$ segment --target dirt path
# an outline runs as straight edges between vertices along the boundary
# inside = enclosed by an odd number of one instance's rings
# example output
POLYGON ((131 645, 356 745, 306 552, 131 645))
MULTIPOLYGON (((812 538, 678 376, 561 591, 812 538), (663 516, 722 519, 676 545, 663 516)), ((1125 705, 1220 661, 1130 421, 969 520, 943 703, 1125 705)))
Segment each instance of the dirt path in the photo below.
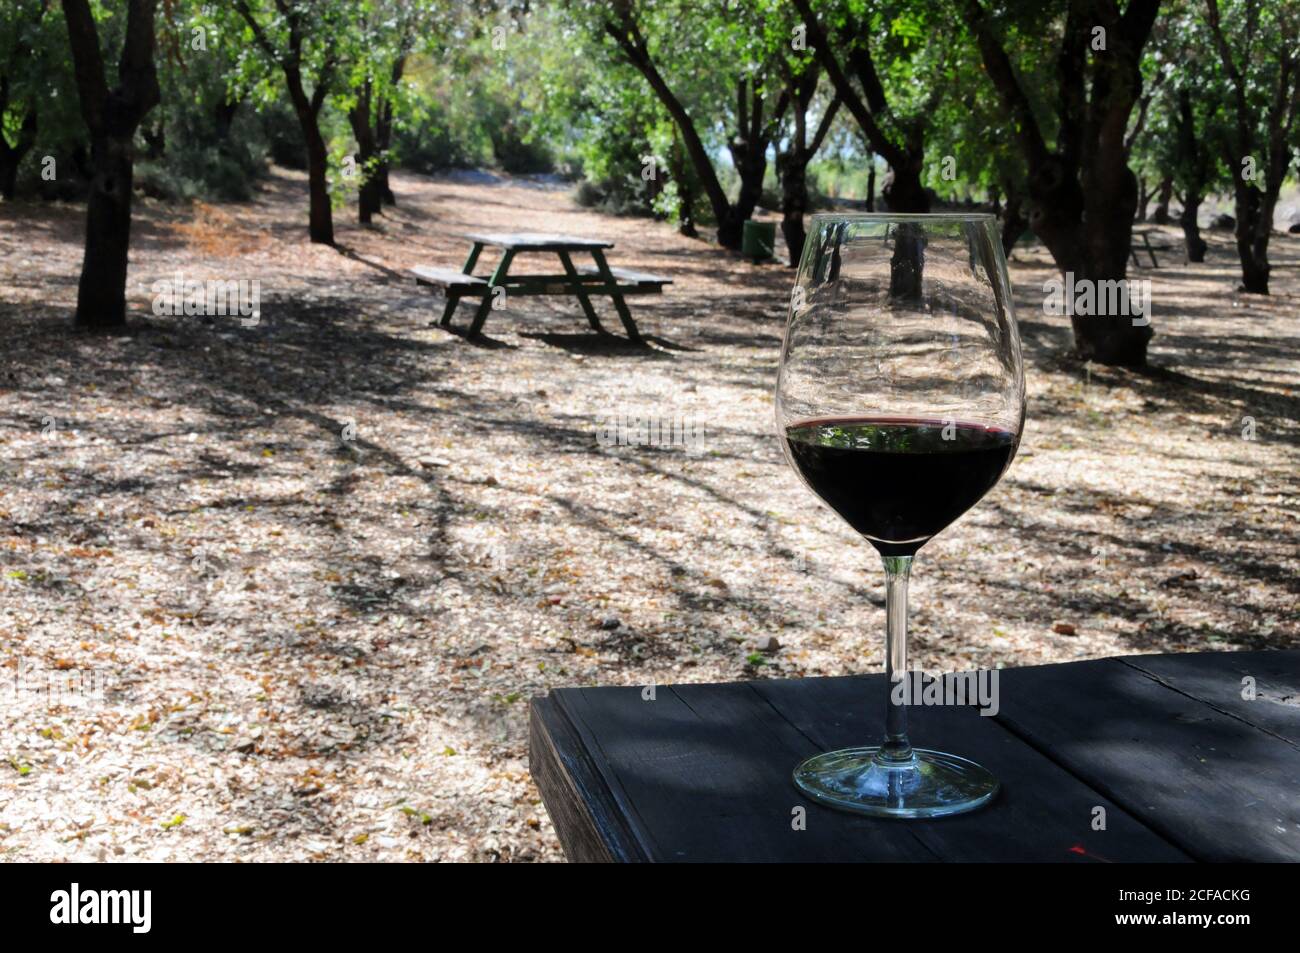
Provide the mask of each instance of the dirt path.
MULTIPOLYGON (((340 223, 341 252, 306 244, 303 180, 279 172, 255 204, 179 211, 145 203, 132 254, 134 333, 101 341, 68 332, 80 258, 80 208, 0 204, 0 486, 0 853, 14 859, 560 859, 559 849, 526 770, 527 699, 554 686, 832 674, 880 667, 881 589, 874 557, 799 486, 772 437, 771 387, 791 273, 734 261, 657 223, 581 211, 558 188, 472 176, 440 180, 398 177, 399 206, 376 231, 340 223), (563 231, 612 238, 614 263, 674 276, 670 294, 633 304, 650 349, 600 343, 565 299, 527 299, 491 316, 484 347, 430 326, 438 304, 399 275, 413 263, 461 264, 460 229, 563 231), (151 283, 174 276, 260 281, 262 321, 150 316, 151 283), (599 427, 617 412, 683 421, 700 428, 703 448, 600 448, 599 427), (757 639, 776 634, 780 652, 756 657, 757 639), (73 681, 83 692, 29 690, 73 681)), ((915 662, 929 669, 1024 665, 1124 653, 1300 645, 1296 529, 1300 238, 1275 240, 1275 297, 1241 297, 1228 237, 1213 234, 1210 263, 1141 272, 1154 280, 1156 374, 1140 376, 1066 362, 1067 321, 1040 313, 1046 258, 1020 253, 1013 269, 1029 361, 1030 421, 1020 456, 999 488, 923 552, 914 575, 915 662)))

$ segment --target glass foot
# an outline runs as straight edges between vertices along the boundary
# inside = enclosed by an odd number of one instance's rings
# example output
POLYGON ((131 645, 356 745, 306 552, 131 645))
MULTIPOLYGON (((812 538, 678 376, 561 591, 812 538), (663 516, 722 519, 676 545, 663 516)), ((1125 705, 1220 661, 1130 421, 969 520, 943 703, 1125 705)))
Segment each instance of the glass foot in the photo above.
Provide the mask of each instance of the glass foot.
POLYGON ((875 816, 917 818, 946 816, 975 810, 992 799, 1000 787, 997 779, 978 764, 954 755, 926 749, 913 749, 912 760, 894 765, 876 760, 879 747, 859 747, 826 752, 807 759, 794 770, 793 781, 798 788, 818 802, 843 810, 875 816))

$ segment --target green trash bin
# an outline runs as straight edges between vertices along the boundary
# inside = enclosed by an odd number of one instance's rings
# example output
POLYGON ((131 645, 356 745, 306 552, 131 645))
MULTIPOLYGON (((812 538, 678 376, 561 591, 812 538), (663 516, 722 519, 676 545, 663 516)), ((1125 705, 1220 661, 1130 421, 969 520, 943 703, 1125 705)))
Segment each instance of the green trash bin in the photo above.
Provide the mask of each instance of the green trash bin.
POLYGON ((775 223, 746 220, 743 225, 742 238, 742 254, 755 262, 769 260, 774 257, 774 251, 776 231, 775 223))

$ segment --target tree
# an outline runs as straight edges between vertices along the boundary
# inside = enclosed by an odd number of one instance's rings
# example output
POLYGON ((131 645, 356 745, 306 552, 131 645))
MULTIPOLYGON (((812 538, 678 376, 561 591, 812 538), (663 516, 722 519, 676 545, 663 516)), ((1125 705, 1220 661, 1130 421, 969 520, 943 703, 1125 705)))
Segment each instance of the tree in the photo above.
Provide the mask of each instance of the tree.
POLYGON ((134 171, 133 138, 142 120, 161 98, 154 62, 154 25, 156 0, 128 0, 127 18, 116 86, 108 87, 97 28, 88 0, 63 0, 80 108, 90 137, 93 178, 87 205, 85 252, 79 286, 75 325, 96 330, 119 327, 125 324, 125 301, 134 171))
POLYGON ((1175 178, 1182 186, 1180 224, 1184 233, 1187 261, 1194 263, 1203 263, 1208 245, 1200 235, 1198 218, 1200 205, 1213 176, 1213 170, 1216 164, 1212 150, 1197 134, 1197 122, 1190 89, 1183 87, 1177 91, 1177 105, 1174 122, 1178 144, 1175 178))
POLYGON ((735 126, 727 144, 733 165, 741 179, 736 201, 726 209, 720 221, 718 232, 719 243, 728 248, 737 248, 741 244, 744 222, 751 218, 761 199, 763 181, 766 173, 768 149, 775 138, 790 99, 788 90, 782 86, 769 115, 765 110, 771 99, 762 71, 756 71, 753 75, 736 79, 736 99, 735 126))
POLYGON ((810 141, 808 137, 808 117, 818 86, 820 71, 816 62, 803 64, 802 74, 789 73, 787 78, 789 98, 793 108, 793 132, 788 138, 785 149, 777 153, 776 166, 782 189, 782 230, 792 268, 799 266, 806 237, 803 219, 808 207, 807 167, 827 136, 841 103, 838 94, 833 95, 824 109, 810 141))
MULTIPOLYGON (((873 10, 870 18, 856 14, 858 3, 827 3, 827 18, 837 27, 833 41, 808 0, 794 0, 794 6, 802 20, 806 44, 813 49, 844 107, 860 127, 872 152, 882 157, 890 166, 890 178, 881 192, 891 211, 924 213, 930 211, 930 197, 922 182, 927 122, 948 89, 937 69, 927 68, 918 40, 927 33, 942 32, 942 21, 928 21, 924 4, 904 4, 888 18, 873 10), (911 87, 928 89, 917 101, 908 103, 897 90, 891 95, 882 76, 882 63, 887 69, 900 61, 911 64, 911 87), (917 73, 931 74, 931 83, 917 82, 917 73), (855 78, 861 91, 852 85, 855 78)), ((942 42, 932 44, 936 57, 942 62, 942 42)))
POLYGON ((333 245, 334 237, 328 178, 328 149, 321 127, 321 112, 338 78, 339 63, 346 57, 345 45, 357 38, 352 20, 354 7, 344 0, 232 0, 234 9, 245 27, 245 40, 262 55, 261 68, 279 69, 306 143, 309 186, 309 238, 314 243, 333 245))
MULTIPOLYGON (((727 61, 740 64, 729 83, 734 91, 733 129, 726 143, 741 183, 736 203, 730 201, 715 169, 709 150, 688 107, 669 82, 641 26, 640 9, 634 0, 617 0, 607 5, 599 5, 603 11, 601 29, 615 42, 625 59, 641 74, 677 127, 684 150, 718 222, 717 239, 724 248, 740 248, 744 220, 751 217, 760 199, 768 151, 789 102, 784 86, 773 81, 777 67, 765 50, 753 24, 744 18, 736 21, 737 11, 720 11, 716 18, 700 24, 697 31, 683 30, 677 14, 684 14, 684 9, 658 10, 659 18, 669 17, 674 45, 697 36, 707 43, 730 44, 727 61)), ((716 61, 723 50, 714 50, 712 58, 716 61)))
MULTIPOLYGON (((1015 245, 1028 228, 1027 167, 1014 143, 1015 127, 995 90, 985 79, 981 56, 971 43, 951 43, 944 56, 944 81, 963 94, 941 98, 926 118, 925 142, 927 154, 935 158, 927 164, 925 183, 936 195, 955 202, 975 194, 985 194, 1000 219, 1003 251, 1009 258, 1015 245)), ((1034 88, 1050 80, 1051 70, 1044 57, 1028 49, 1018 65, 1022 83, 1034 88)))
MULTIPOLYGON (((1159 0, 1130 0, 1122 13, 1111 0, 1068 0, 1058 54, 1052 112, 1057 120, 1055 146, 1049 146, 1045 126, 1026 86, 1019 80, 997 19, 979 0, 964 0, 963 17, 977 43, 988 77, 1014 121, 1015 140, 1028 167, 1029 226, 1049 250, 1059 270, 1090 282, 1125 280, 1138 191, 1136 179, 1127 162, 1133 139, 1127 134, 1131 113, 1142 91, 1141 58, 1156 17, 1159 0)), ((1111 365, 1144 366, 1152 330, 1148 323, 1135 324, 1128 315, 1086 316, 1071 314, 1075 348, 1081 358, 1111 365)), ((1008 21, 1009 34, 1041 49, 1041 11, 1027 25, 1008 21)))
POLYGON ((39 103, 42 98, 42 78, 49 64, 42 62, 49 0, 17 0, 12 7, 0 14, 3 36, 0 40, 0 196, 7 200, 14 199, 18 167, 37 141, 39 103))
MULTIPOLYGON (((89 170, 86 131, 78 102, 65 19, 55 0, 14 0, 0 7, 0 197, 13 200, 22 184, 21 171, 25 161, 33 155, 40 155, 40 190, 47 196, 59 191, 67 197, 82 197, 74 175, 59 175, 72 169, 89 170)), ((121 27, 103 39, 110 45, 118 41, 121 27)))
POLYGON ((1268 294, 1270 269, 1267 252, 1278 197, 1291 160, 1291 136, 1300 107, 1300 9, 1288 4, 1262 4, 1257 0, 1237 0, 1231 3, 1230 26, 1225 26, 1218 0, 1206 0, 1206 19, 1231 91, 1232 133, 1223 142, 1222 158, 1233 174, 1236 222, 1235 233, 1245 292, 1268 294))
POLYGON ((438 33, 433 20, 435 5, 427 0, 370 0, 357 6, 359 43, 355 45, 357 60, 351 64, 349 88, 345 95, 345 110, 358 147, 357 162, 363 177, 358 196, 360 223, 368 224, 384 204, 396 204, 389 182, 389 168, 395 108, 399 101, 405 102, 403 79, 409 58, 421 47, 431 48, 438 33))
POLYGON ((1217 157, 1224 137, 1228 88, 1219 68, 1204 15, 1203 0, 1171 0, 1154 27, 1149 50, 1153 58, 1172 67, 1149 99, 1145 131, 1135 150, 1142 152, 1144 165, 1161 176, 1162 202, 1165 183, 1169 185, 1170 197, 1176 196, 1182 205, 1178 220, 1183 230, 1188 262, 1204 262, 1207 246, 1199 231, 1198 215, 1204 196, 1229 184, 1217 157))
POLYGON ((1159 225, 1167 225, 1169 221, 1169 208, 1173 193, 1173 175, 1166 173, 1159 182, 1157 193, 1157 203, 1151 218, 1152 222, 1159 225))
MULTIPOLYGON (((804 218, 809 206, 808 183, 808 166, 829 135, 842 102, 837 94, 824 95, 821 80, 823 72, 814 53, 798 38, 803 28, 797 15, 784 0, 751 0, 745 9, 754 15, 745 26, 753 32, 759 45, 754 52, 772 65, 782 85, 781 108, 789 118, 781 135, 773 139, 776 147, 775 170, 781 190, 782 228, 791 267, 798 267, 806 237, 804 218), (814 111, 816 105, 820 118, 814 111)), ((761 190, 761 176, 756 186, 761 190)))

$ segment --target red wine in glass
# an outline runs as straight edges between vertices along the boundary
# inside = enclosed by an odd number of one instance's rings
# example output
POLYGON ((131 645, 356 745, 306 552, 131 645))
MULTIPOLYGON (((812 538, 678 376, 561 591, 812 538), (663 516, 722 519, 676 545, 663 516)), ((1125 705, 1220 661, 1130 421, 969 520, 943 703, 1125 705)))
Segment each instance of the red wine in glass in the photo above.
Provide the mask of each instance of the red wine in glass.
POLYGON ((794 467, 809 487, 884 556, 909 556, 983 497, 998 481, 1017 451, 1018 435, 1001 427, 961 421, 891 417, 844 417, 799 421, 786 427, 787 444, 794 467))

